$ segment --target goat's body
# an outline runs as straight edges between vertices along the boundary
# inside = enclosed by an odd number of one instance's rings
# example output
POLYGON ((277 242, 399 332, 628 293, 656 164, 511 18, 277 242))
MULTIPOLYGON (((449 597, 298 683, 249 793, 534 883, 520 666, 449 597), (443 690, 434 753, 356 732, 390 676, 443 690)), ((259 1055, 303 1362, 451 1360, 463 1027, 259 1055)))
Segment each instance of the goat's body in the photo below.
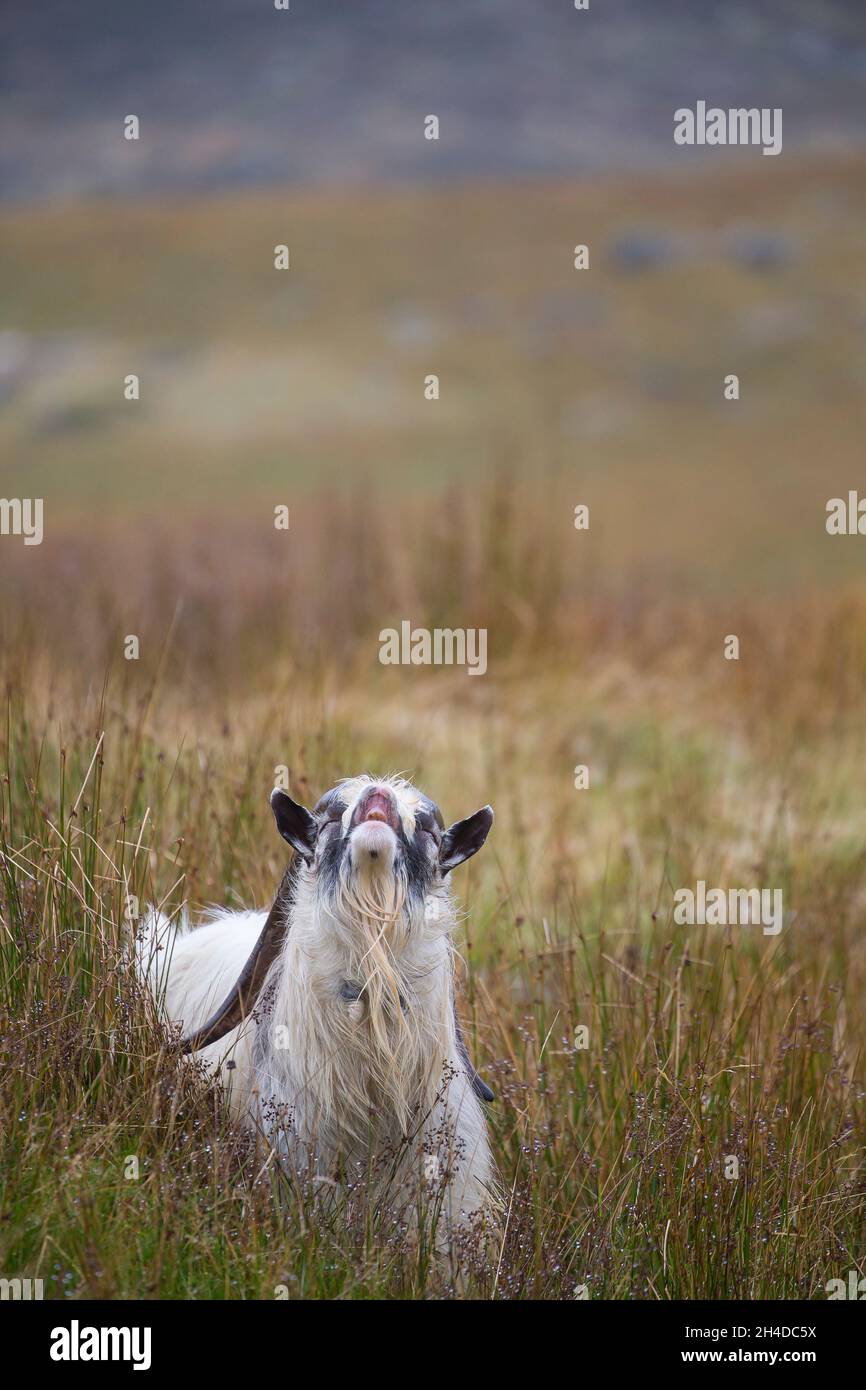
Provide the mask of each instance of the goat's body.
MULTIPOLYGON (((139 961, 154 995, 168 1020, 187 1028, 206 1019, 232 988, 266 920, 266 912, 216 913, 193 930, 185 917, 176 925, 155 911, 144 920, 139 939, 139 961)), ((241 1122, 248 1120, 250 1099, 254 1085, 252 1062, 253 1020, 249 1020, 217 1042, 197 1053, 196 1057, 221 1078, 234 1117, 241 1122)))
MULTIPOLYGON (((422 914, 396 951, 388 949, 394 972, 379 995, 352 985, 370 978, 364 934, 347 930, 347 922, 317 914, 312 898, 302 895, 293 906, 285 939, 252 1016, 224 1037, 195 1054, 222 1078, 234 1116, 266 1133, 287 1161, 330 1182, 363 1165, 390 1204, 411 1209, 420 1192, 440 1206, 447 1227, 453 1229, 490 1205, 493 1175, 485 1119, 461 1054, 454 1012, 451 901, 442 889, 433 914, 422 914)), ((188 1032, 201 1025, 232 989, 267 919, 264 912, 220 912, 198 928, 173 928, 163 916, 152 912, 139 936, 139 962, 168 1019, 188 1032)))

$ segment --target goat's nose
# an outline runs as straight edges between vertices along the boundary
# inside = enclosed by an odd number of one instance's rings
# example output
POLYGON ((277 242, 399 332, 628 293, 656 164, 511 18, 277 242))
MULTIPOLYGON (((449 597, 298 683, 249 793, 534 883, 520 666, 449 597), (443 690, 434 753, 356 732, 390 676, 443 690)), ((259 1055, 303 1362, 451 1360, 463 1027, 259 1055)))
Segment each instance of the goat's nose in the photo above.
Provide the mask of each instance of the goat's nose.
POLYGON ((399 827, 399 818, 395 798, 388 788, 374 786, 365 791, 357 803, 352 819, 353 827, 365 821, 379 821, 388 825, 396 832, 399 827))

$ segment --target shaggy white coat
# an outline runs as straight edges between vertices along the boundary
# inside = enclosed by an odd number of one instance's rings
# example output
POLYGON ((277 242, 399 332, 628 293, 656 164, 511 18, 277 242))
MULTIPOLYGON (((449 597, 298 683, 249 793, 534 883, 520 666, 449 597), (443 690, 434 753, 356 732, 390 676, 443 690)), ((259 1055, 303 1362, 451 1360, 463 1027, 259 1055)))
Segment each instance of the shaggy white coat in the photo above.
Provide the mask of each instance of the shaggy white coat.
MULTIPOLYGON (((272 966, 253 1014, 223 1039, 195 1054, 220 1076, 236 1118, 265 1132, 289 1161, 338 1183, 347 1163, 371 1174, 386 1200, 409 1213, 419 1203, 438 1210, 449 1230, 496 1205, 486 1120, 459 1052, 453 1006, 455 913, 446 882, 438 882, 424 904, 411 909, 409 898, 398 890, 385 855, 359 873, 352 888, 325 904, 316 892, 315 871, 303 863, 282 951, 272 966), (363 998, 347 998, 347 981, 363 986, 363 998)), ((176 927, 161 913, 150 912, 138 937, 138 961, 166 1017, 188 1035, 211 1015, 234 985, 264 925, 268 913, 220 911, 195 928, 184 918, 176 927)), ((414 814, 413 787, 385 778, 396 791, 402 815, 414 814)))

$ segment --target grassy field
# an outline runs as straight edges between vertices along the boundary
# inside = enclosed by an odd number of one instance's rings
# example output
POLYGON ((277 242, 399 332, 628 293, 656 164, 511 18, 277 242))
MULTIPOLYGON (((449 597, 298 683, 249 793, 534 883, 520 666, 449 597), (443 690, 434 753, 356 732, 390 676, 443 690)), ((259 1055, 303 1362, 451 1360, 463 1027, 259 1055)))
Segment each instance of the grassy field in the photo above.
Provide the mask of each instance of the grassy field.
POLYGON ((828 159, 810 166, 619 183, 122 205, 6 212, 4 495, 45 496, 44 544, 0 538, 0 691, 0 1274, 42 1277, 49 1296, 116 1298, 430 1297, 541 1298, 823 1298, 828 1280, 866 1272, 866 1009, 866 539, 825 534, 825 501, 857 485, 862 449, 865 182, 856 164, 828 159), (266 801, 280 764, 305 803, 346 773, 406 771, 455 819, 490 801, 498 817, 486 849, 454 877, 464 912, 461 1008, 476 1064, 498 1092, 489 1114, 508 1215, 494 1250, 466 1252, 461 1282, 366 1201, 363 1183, 328 1212, 230 1127, 214 1086, 171 1054, 124 964, 124 903, 269 905, 285 861, 266 801), (380 666, 378 632, 407 618, 416 625, 488 628, 488 674, 380 666), (673 893, 697 883, 784 890, 784 930, 677 926, 673 893), (274 292, 272 246, 287 240, 294 258, 284 292, 274 292), (120 381, 141 370, 142 401, 126 407, 120 381), (575 242, 593 246, 587 278, 570 269, 575 242), (741 373, 741 401, 721 400, 726 371, 741 373), (426 372, 441 373, 442 400, 423 402, 426 372), (575 503, 590 504, 590 531, 573 529, 575 503), (291 506, 290 531, 273 530, 276 504, 291 506), (722 658, 729 633, 740 636, 740 661, 722 658), (140 660, 123 659, 126 635, 140 637, 140 660), (590 788, 575 790, 575 765, 589 766, 590 788))
MULTIPOLYGON (((123 966, 119 926, 127 891, 144 900, 268 904, 284 861, 266 802, 276 764, 288 763, 295 794, 308 801, 347 770, 410 770, 454 818, 490 799, 498 817, 488 848, 462 872, 457 887, 465 909, 463 1005, 477 1062, 499 1093, 490 1115, 509 1214, 504 1241, 491 1257, 470 1256, 470 1291, 484 1297, 618 1297, 822 1297, 826 1280, 863 1267, 866 784, 862 691, 866 668, 866 596, 862 589, 799 602, 742 601, 734 624, 705 601, 644 593, 633 602, 568 590, 574 533, 544 559, 519 549, 526 511, 504 485, 477 505, 498 519, 485 544, 450 553, 410 510, 417 548, 393 539, 383 565, 375 534, 344 525, 331 599, 308 570, 267 591, 227 565, 217 586, 130 663, 117 654, 106 678, 22 626, 4 652, 5 725, 2 830, 2 1269, 44 1277, 52 1295, 271 1298, 279 1285, 302 1297, 434 1296, 453 1292, 448 1273, 350 1193, 345 1208, 324 1218, 305 1191, 281 1191, 277 1174, 230 1130, 214 1090, 167 1054, 123 966), (509 592, 490 618, 493 657, 488 675, 378 667, 374 613, 388 612, 394 574, 412 570, 415 555, 426 556, 410 612, 432 625, 453 591, 474 617, 509 592), (755 927, 676 927, 672 892, 701 878, 710 884, 782 887, 786 925, 776 938, 755 927), (283 603, 304 604, 332 602, 330 647, 282 643, 283 603), (740 632, 741 661, 722 659, 722 635, 740 632), (248 624, 275 637, 273 650, 239 638, 248 624), (573 789, 575 764, 590 766, 590 789, 573 789), (224 631, 228 603, 239 605, 234 636, 224 631), (723 1176, 731 1154, 740 1162, 736 1182, 723 1176), (578 1026, 589 1028, 589 1047, 574 1047, 578 1026)), ((183 587, 180 550, 166 579, 183 587)))

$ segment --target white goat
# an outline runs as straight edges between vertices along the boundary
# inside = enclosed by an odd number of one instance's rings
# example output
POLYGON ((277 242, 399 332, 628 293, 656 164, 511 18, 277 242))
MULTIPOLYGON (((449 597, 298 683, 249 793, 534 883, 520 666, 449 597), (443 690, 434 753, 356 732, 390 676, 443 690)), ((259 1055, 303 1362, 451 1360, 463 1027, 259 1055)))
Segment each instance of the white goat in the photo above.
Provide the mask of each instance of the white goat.
POLYGON ((271 912, 219 912, 195 930, 152 911, 146 919, 137 946, 139 964, 170 1020, 186 1030, 185 1052, 198 1052, 223 1078, 234 1114, 265 1132, 286 1161, 336 1183, 349 1164, 393 1155, 387 1198, 407 1207, 433 1188, 448 1232, 493 1206, 494 1178, 482 1106, 494 1096, 471 1066, 455 1012, 451 932, 456 918, 446 879, 451 870, 482 848, 494 815, 488 806, 446 830, 437 805, 404 779, 362 776, 340 782, 309 812, 277 788, 270 798, 278 829, 295 851, 271 912))

